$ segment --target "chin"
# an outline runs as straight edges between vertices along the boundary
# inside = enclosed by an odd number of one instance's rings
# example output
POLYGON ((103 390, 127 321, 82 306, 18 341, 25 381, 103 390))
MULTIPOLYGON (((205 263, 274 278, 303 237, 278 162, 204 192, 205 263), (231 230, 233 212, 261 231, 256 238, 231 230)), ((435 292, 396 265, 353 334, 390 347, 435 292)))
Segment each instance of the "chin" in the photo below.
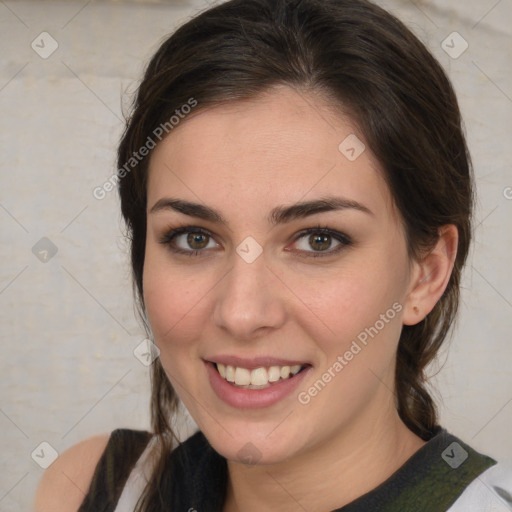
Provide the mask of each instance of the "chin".
POLYGON ((267 465, 278 464, 301 452, 307 441, 304 437, 304 429, 298 429, 292 424, 287 425, 281 424, 283 418, 276 420, 266 422, 245 420, 227 422, 222 425, 225 429, 216 424, 202 425, 201 430, 215 450, 228 460, 248 465, 267 465))

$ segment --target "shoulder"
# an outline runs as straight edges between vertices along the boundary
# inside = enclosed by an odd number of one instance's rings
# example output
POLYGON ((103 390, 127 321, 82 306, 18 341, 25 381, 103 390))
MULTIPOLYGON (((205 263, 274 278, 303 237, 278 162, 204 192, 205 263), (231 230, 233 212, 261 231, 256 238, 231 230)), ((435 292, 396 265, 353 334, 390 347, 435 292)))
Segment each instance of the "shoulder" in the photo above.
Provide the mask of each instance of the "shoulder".
POLYGON ((57 459, 45 472, 36 493, 35 504, 35 512, 68 512, 110 510, 117 502, 130 473, 153 436, 150 432, 140 430, 118 429, 109 434, 91 437, 73 446, 61 454, 57 459))
POLYGON ((109 433, 88 438, 74 445, 59 455, 53 464, 46 469, 40 481, 35 497, 34 508, 35 512, 77 512, 88 490, 97 465, 111 438, 109 433))

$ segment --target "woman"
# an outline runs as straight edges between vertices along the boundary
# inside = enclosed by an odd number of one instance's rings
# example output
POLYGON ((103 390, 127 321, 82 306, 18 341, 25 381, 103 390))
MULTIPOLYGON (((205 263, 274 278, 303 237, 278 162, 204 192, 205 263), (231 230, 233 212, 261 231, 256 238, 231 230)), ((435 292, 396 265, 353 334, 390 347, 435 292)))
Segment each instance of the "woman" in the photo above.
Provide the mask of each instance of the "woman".
POLYGON ((119 148, 118 173, 122 212, 129 231, 135 288, 148 334, 161 352, 152 367, 152 433, 118 429, 108 438, 92 438, 70 449, 51 466, 41 484, 37 500, 39 510, 118 511, 343 511, 390 510, 423 511, 512 510, 512 469, 476 451, 438 425, 435 405, 425 385, 425 367, 434 359, 456 316, 461 272, 470 246, 473 179, 457 101, 448 78, 434 58, 404 25, 381 8, 362 0, 232 0, 202 13, 184 25, 163 44, 149 63, 119 148), (201 429, 181 445, 171 430, 179 398, 201 429))

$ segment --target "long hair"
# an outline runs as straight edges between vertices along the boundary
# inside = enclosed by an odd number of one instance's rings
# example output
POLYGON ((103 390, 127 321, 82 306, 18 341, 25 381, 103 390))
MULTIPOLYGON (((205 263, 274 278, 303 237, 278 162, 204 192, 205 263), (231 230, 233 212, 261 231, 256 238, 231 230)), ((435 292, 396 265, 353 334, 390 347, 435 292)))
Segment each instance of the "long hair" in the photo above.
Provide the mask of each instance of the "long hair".
MULTIPOLYGON (((425 367, 435 358, 454 321, 458 307, 460 279, 470 243, 473 196, 473 175, 457 100, 451 84, 439 63, 404 24, 381 8, 366 0, 232 0, 204 11, 186 23, 165 40, 149 63, 137 92, 118 151, 119 185, 122 212, 130 241, 134 289, 141 315, 145 319, 142 282, 146 234, 146 196, 148 157, 136 162, 127 172, 126 163, 170 117, 193 97, 199 110, 220 103, 254 97, 275 85, 284 84, 301 91, 321 92, 340 113, 348 114, 357 125, 380 164, 405 228, 410 258, 418 258, 437 241, 439 226, 455 223, 459 234, 456 260, 447 288, 433 310, 417 325, 403 327, 398 345, 395 383, 396 405, 400 417, 410 430, 427 441, 437 425, 436 406, 426 387, 425 367)), ((163 450, 139 507, 141 511, 165 510, 160 493, 176 442, 170 423, 176 409, 177 397, 158 359, 152 366, 152 426, 163 450)))

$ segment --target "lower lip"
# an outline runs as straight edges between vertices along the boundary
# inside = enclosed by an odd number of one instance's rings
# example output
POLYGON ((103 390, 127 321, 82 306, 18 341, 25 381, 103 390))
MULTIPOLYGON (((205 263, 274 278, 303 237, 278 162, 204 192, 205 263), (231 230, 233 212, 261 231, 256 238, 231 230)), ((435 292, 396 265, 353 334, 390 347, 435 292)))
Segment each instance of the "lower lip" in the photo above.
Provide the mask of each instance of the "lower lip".
POLYGON ((209 362, 205 362, 207 369, 209 379, 212 387, 218 397, 232 407, 250 409, 254 409, 268 407, 277 403, 293 392, 304 378, 309 371, 311 367, 309 366, 291 378, 279 382, 263 389, 246 389, 235 387, 222 378, 213 363, 209 362))

